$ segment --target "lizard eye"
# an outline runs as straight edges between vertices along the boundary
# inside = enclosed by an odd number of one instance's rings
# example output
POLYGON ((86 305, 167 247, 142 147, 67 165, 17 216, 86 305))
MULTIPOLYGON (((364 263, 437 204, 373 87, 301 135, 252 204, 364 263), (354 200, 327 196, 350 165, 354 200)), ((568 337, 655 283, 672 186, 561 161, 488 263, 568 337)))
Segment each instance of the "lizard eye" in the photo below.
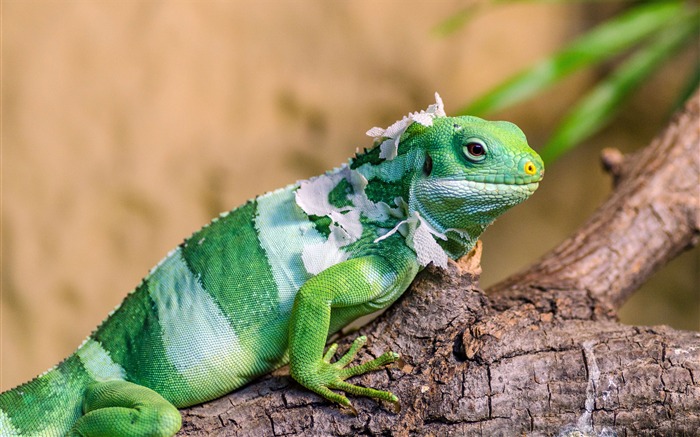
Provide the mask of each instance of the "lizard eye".
POLYGON ((463 150, 465 155, 469 160, 473 162, 477 162, 481 161, 486 158, 487 149, 485 144, 480 139, 472 138, 467 140, 465 145, 463 146, 463 150))

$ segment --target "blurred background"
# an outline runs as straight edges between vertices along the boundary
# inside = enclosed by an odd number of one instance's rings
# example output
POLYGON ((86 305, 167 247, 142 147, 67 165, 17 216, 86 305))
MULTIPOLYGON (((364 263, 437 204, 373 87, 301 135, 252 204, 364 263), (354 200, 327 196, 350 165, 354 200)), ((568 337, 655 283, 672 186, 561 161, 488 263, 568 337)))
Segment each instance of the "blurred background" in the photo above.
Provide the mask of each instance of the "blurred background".
MULTIPOLYGON (((544 58, 634 3, 580 2, 513 2, 496 6, 464 1, 385 1, 381 0, 278 2, 36 1, 2 1, 2 292, 0 296, 0 390, 8 389, 42 372, 73 351, 138 282, 173 247, 220 212, 231 209, 254 196, 330 169, 372 142, 364 133, 373 126, 386 126, 408 112, 426 108, 438 90, 450 116, 510 76, 544 58)), ((668 121, 672 105, 699 59, 697 42, 681 49, 636 90, 612 124, 548 166, 546 178, 534 197, 505 216, 485 233, 482 286, 489 285, 530 264, 581 225, 610 192, 611 180, 601 169, 598 158, 602 147, 616 147, 626 152, 645 146, 668 121)), ((619 314, 624 323, 667 326, 700 331, 700 252, 697 248, 674 260, 633 296, 619 314)), ((509 119, 522 127, 536 150, 547 141, 564 112, 616 65, 617 59, 575 73, 521 103, 492 113, 488 118, 509 119)))

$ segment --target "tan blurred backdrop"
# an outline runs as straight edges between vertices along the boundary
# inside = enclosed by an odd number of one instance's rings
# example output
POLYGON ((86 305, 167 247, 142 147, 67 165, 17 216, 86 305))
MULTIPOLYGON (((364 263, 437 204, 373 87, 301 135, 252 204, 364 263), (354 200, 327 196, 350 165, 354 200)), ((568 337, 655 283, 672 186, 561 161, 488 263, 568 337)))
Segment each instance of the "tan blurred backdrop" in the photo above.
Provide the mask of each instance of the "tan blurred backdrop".
MULTIPOLYGON (((609 11, 578 6, 521 4, 484 10, 464 29, 449 37, 435 37, 430 29, 468 3, 461 1, 308 1, 300 2, 2 1, 2 283, 0 326, 0 389, 6 389, 32 377, 67 356, 166 252, 218 213, 232 208, 253 196, 329 169, 372 142, 363 133, 374 125, 384 126, 410 111, 427 107, 435 90, 442 94, 448 114, 502 79, 546 55, 590 26, 592 19, 609 11)), ((597 152, 605 145, 628 150, 647 143, 663 124, 667 114, 660 110, 679 87, 681 74, 695 54, 690 53, 658 75, 613 127, 551 167, 539 193, 487 231, 483 264, 485 286, 527 265, 581 224, 609 192, 609 179, 598 169, 597 152)), ((631 323, 663 323, 686 329, 699 329, 698 250, 674 262, 624 308, 622 319, 631 323)), ((591 82, 597 73, 582 73, 549 92, 498 116, 520 123, 535 147, 546 138, 557 118, 591 82)))

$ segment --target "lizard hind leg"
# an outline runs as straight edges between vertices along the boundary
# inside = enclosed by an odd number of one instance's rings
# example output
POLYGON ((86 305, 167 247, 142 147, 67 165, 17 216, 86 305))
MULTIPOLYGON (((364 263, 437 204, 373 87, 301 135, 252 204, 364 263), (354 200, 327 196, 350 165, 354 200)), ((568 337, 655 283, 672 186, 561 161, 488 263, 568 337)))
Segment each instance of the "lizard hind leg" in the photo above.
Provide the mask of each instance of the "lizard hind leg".
POLYGON ((92 384, 86 391, 83 408, 85 414, 78 419, 67 435, 71 437, 98 437, 105 436, 118 437, 157 436, 168 437, 174 435, 181 428, 181 416, 177 409, 158 393, 146 387, 122 380, 113 380, 92 384))

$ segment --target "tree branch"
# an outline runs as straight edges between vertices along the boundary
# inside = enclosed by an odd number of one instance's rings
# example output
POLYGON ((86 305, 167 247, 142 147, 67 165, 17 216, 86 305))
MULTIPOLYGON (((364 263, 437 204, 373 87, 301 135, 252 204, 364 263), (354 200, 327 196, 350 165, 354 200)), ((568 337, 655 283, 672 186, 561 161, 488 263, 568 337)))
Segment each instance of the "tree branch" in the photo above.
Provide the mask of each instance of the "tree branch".
MULTIPOLYGON (((298 386, 282 370, 214 402, 183 410, 184 424, 180 435, 409 435, 413 434, 456 435, 514 435, 527 432, 539 435, 561 435, 577 430, 585 433, 622 432, 634 435, 693 435, 700 426, 700 334, 661 327, 629 327, 614 321, 614 311, 653 272, 684 249, 698 243, 700 231, 698 183, 700 172, 700 96, 695 94, 685 109, 648 148, 628 158, 617 159, 608 151, 607 162, 619 183, 610 198, 581 229, 531 268, 492 288, 488 296, 478 289, 480 246, 458 263, 451 263, 447 271, 428 268, 396 304, 360 332, 368 336, 371 343, 357 358, 363 362, 389 349, 402 353, 403 365, 352 379, 356 383, 394 391, 402 401, 402 412, 393 414, 390 407, 368 399, 351 398, 359 413, 356 417, 298 386)), ((346 348, 353 338, 343 338, 340 343, 346 348)))
POLYGON ((630 295, 656 271, 681 252, 698 244, 700 235, 700 94, 696 93, 688 102, 684 110, 675 116, 668 127, 646 148, 629 157, 622 158, 619 152, 606 149, 603 154, 603 165, 612 172, 617 187, 610 197, 577 232, 558 246, 525 272, 513 276, 489 290, 490 295, 507 307, 509 298, 532 295, 536 290, 560 290, 580 297, 585 296, 597 315, 610 315, 624 303, 630 295))

